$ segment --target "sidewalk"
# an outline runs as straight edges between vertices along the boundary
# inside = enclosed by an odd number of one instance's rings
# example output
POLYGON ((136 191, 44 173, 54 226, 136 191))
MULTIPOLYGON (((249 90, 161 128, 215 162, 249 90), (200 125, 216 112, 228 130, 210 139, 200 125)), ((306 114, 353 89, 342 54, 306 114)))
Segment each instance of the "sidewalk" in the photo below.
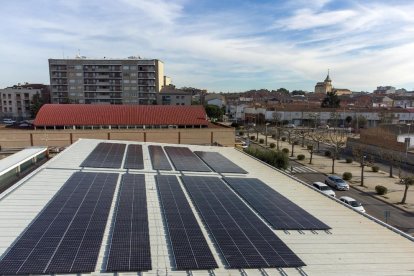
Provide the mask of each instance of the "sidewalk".
MULTIPOLYGON (((399 184, 398 172, 398 168, 393 168, 394 178, 389 178, 389 172, 382 171, 376 172, 372 172, 371 167, 364 167, 364 187, 360 187, 361 173, 361 168, 358 162, 346 163, 344 159, 335 161, 335 174, 342 177, 343 172, 351 172, 353 176, 351 180, 347 183, 360 190, 369 193, 378 198, 389 203, 394 204, 399 208, 414 213, 414 187, 410 187, 408 191, 406 203, 405 205, 398 204, 402 199, 405 187, 404 185, 399 184), (388 193, 382 196, 376 194, 375 189, 376 185, 381 185, 387 187, 388 193)), ((292 159, 308 167, 325 174, 331 174, 332 170, 332 159, 319 155, 313 154, 312 164, 309 164, 310 153, 306 148, 302 148, 301 144, 294 146, 294 157, 290 157, 292 159), (300 161, 296 158, 299 153, 305 155, 305 160, 300 161)), ((279 141, 279 145, 280 149, 287 148, 289 149, 289 156, 291 155, 291 145, 287 142, 279 141)), ((268 136, 268 144, 273 143, 277 146, 277 141, 268 136)), ((259 139, 261 138, 265 139, 265 135, 259 134, 259 139)))

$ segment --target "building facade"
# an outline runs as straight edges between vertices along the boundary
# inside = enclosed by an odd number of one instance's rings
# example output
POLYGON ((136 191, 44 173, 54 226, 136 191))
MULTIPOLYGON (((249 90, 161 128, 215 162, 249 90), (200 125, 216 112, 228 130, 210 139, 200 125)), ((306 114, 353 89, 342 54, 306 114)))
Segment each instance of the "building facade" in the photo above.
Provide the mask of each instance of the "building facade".
POLYGON ((75 59, 49 59, 49 66, 51 90, 51 103, 58 103, 101 104, 139 104, 143 105, 156 104, 157 97, 156 96, 164 84, 164 65, 162 61, 155 59, 142 59, 139 57, 129 57, 125 59, 92 59, 77 56, 75 59))
POLYGON ((33 99, 33 96, 37 94, 41 95, 42 91, 39 89, 26 88, 19 86, 15 86, 2 89, 0 89, 0 116, 4 118, 22 119, 26 119, 31 117, 30 107, 33 99))
POLYGON ((329 92, 332 92, 332 80, 330 79, 329 72, 324 82, 318 82, 315 86, 315 93, 323 93, 325 94, 329 92))
POLYGON ((173 85, 170 85, 163 87, 161 91, 157 94, 157 104, 160 105, 191 105, 192 103, 192 96, 191 92, 180 90, 182 89, 176 89, 173 85))

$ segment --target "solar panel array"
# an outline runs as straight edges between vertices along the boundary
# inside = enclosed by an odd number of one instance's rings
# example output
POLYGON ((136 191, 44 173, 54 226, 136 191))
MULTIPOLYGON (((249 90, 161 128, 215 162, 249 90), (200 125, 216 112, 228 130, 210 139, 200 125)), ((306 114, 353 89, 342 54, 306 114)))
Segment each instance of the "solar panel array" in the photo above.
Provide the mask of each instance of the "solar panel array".
POLYGON ((207 172, 211 172, 210 168, 193 153, 189 148, 185 147, 178 147, 166 146, 164 148, 173 164, 176 170, 183 171, 207 172))
POLYGON ((125 174, 122 178, 115 217, 115 222, 110 243, 110 247, 108 260, 106 270, 111 272, 120 271, 142 271, 151 270, 151 261, 147 206, 145 175, 139 174, 125 174))
POLYGON ((246 178, 224 178, 225 181, 263 217, 276 229, 281 230, 326 230, 331 228, 319 220, 291 201, 264 183, 258 179, 246 178))
POLYGON ((161 146, 159 146, 149 145, 148 147, 153 169, 158 170, 166 170, 171 171, 172 169, 167 157, 163 150, 161 146))
POLYGON ((215 171, 219 173, 234 173, 247 174, 247 171, 244 170, 219 153, 217 152, 194 151, 195 154, 202 159, 205 163, 215 171))
POLYGON ((29 274, 93 272, 95 268, 117 181, 119 174, 75 172, 72 176, 11 248, 0 262, 0 274, 29 274))
MULTIPOLYGON (((142 145, 134 145, 132 144, 127 147, 126 160, 125 158, 124 168, 127 169, 135 169, 140 170, 144 169, 143 154, 142 145)), ((122 158, 121 161, 122 163, 122 158)))
POLYGON ((200 269, 210 269, 218 267, 199 226, 195 217, 176 176, 170 175, 156 175, 156 179, 164 215, 171 243, 177 270, 200 269))
POLYGON ((240 200, 234 192, 217 177, 181 176, 184 184, 200 214, 208 227, 230 268, 257 268, 280 267, 297 267, 306 265, 287 246, 285 243, 278 238, 266 224, 258 218, 254 212, 250 210, 244 202, 240 200))
POLYGON ((126 145, 117 143, 99 143, 95 148, 88 156, 81 165, 83 167, 106 168, 117 168, 115 169, 121 168, 124 153, 126 145))

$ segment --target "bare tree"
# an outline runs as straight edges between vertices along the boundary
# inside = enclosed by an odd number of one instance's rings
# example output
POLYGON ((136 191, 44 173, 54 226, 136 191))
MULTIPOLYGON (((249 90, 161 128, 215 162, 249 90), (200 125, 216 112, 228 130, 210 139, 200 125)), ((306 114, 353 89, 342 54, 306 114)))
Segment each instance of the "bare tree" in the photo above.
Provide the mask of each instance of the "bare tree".
POLYGON ((299 130, 297 131, 297 135, 301 140, 301 146, 304 147, 305 145, 305 138, 308 137, 309 130, 299 130))
POLYGON ((360 164, 361 170, 361 179, 360 186, 364 186, 364 170, 365 166, 371 166, 373 162, 372 163, 372 158, 368 158, 367 155, 362 146, 357 145, 352 148, 352 153, 355 160, 360 164))
POLYGON ((312 160, 314 151, 314 145, 307 145, 307 149, 310 154, 309 164, 312 164, 312 160))
POLYGON ((334 174, 335 164, 335 160, 340 157, 339 156, 344 147, 345 148, 348 135, 346 132, 342 131, 332 132, 334 131, 329 131, 327 137, 326 141, 328 145, 330 148, 332 163, 332 174, 334 174))
POLYGON ((295 156, 294 155, 294 146, 299 144, 300 143, 296 140, 293 140, 291 144, 291 157, 295 156))
POLYGON ((315 129, 315 130, 308 133, 308 136, 311 140, 315 142, 317 146, 317 152, 319 152, 320 148, 320 143, 326 140, 327 134, 326 130, 322 129, 315 129))
POLYGON ((405 186, 405 188, 402 200, 401 199, 401 204, 405 204, 406 203, 407 193, 408 195, 408 190, 410 186, 414 185, 414 178, 411 176, 405 176, 400 179, 400 184, 406 185, 405 186))
POLYGON ((389 177, 393 178, 393 168, 396 163, 398 159, 398 158, 395 153, 391 152, 390 150, 379 148, 378 152, 381 159, 388 162, 389 164, 389 177))

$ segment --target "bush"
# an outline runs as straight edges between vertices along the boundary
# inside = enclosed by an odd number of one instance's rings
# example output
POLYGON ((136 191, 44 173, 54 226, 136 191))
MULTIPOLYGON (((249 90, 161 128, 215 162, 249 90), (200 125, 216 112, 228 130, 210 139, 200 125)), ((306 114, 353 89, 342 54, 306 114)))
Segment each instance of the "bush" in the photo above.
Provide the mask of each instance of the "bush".
POLYGON ((270 148, 275 148, 277 146, 273 143, 271 143, 269 144, 270 148))
POLYGON ((346 163, 352 163, 353 161, 353 159, 349 157, 347 158, 346 159, 346 163))
POLYGON ((289 149, 287 148, 283 148, 282 151, 283 153, 288 154, 289 153, 289 149))
POLYGON ((286 141, 286 137, 282 137, 281 139, 282 141, 286 141))
POLYGON ((324 152, 324 155, 327 157, 331 157, 332 155, 331 151, 327 150, 324 152))
POLYGON ((372 166, 371 168, 373 172, 378 172, 379 171, 379 167, 377 166, 372 166))
POLYGON ((274 139, 277 137, 275 136, 277 135, 273 134, 270 136, 274 139))
POLYGON ((375 189, 378 195, 385 195, 388 191, 389 190, 385 187, 380 185, 378 185, 374 187, 376 188, 375 189))
POLYGON ((241 130, 239 133, 240 136, 243 136, 244 134, 243 130, 242 132, 241 130))
POLYGON ((297 157, 298 160, 304 160, 305 159, 305 155, 301 154, 300 153, 297 157))
POLYGON ((250 136, 250 140, 255 140, 255 136, 250 136))
POLYGON ((348 172, 344 172, 342 176, 343 179, 346 180, 351 180, 352 178, 352 173, 348 172))
POLYGON ((276 151, 264 150, 260 149, 246 148, 244 151, 249 154, 277 168, 282 169, 287 169, 289 164, 289 159, 286 153, 280 151, 276 151))
POLYGON ((264 139, 262 138, 260 138, 259 141, 260 144, 263 144, 264 143, 264 139))

